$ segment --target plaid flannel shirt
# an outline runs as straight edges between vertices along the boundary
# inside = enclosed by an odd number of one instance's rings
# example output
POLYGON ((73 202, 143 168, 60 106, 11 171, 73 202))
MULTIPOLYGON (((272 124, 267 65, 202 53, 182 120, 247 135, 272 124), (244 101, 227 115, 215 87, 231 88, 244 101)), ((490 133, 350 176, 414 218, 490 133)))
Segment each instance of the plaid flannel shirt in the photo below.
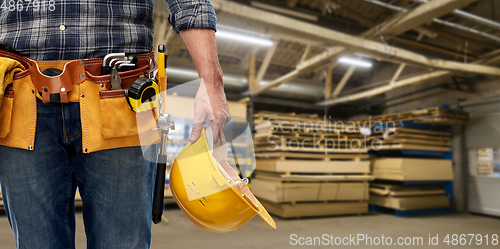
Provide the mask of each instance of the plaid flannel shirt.
MULTIPOLYGON (((0 0, 0 42, 12 47, 22 54, 35 60, 68 60, 103 57, 107 54, 113 52, 124 52, 129 54, 144 53, 150 52, 153 46, 153 0, 131 0, 127 1, 113 0, 15 0, 16 5, 11 5, 14 1, 0 0)), ((205 28, 216 29, 216 19, 214 9, 208 0, 165 0, 170 14, 169 20, 175 33, 190 28, 205 28)))

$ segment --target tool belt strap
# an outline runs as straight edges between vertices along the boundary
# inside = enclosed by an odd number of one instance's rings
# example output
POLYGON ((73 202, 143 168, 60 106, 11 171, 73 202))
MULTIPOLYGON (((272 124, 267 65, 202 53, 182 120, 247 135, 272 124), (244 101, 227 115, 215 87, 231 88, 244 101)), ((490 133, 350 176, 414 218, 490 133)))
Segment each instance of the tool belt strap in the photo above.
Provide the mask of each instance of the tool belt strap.
MULTIPOLYGON (((101 76, 100 73, 103 58, 86 59, 67 61, 35 61, 15 53, 0 49, 0 56, 10 58, 20 62, 29 69, 15 74, 13 79, 19 79, 31 74, 31 80, 44 103, 53 102, 69 103, 68 93, 72 91, 75 85, 79 85, 87 79, 97 84, 102 84, 104 89, 111 90, 110 75, 105 75, 101 76), (40 72, 47 68, 57 68, 64 71, 59 75, 54 77, 45 76, 40 72)), ((138 59, 138 69, 118 73, 122 79, 122 86, 124 89, 129 88, 135 79, 143 75, 148 71, 154 70, 158 67, 154 60, 154 56, 153 51, 146 54, 139 54, 135 55, 138 59), (152 68, 154 69, 150 69, 150 60, 152 68)))

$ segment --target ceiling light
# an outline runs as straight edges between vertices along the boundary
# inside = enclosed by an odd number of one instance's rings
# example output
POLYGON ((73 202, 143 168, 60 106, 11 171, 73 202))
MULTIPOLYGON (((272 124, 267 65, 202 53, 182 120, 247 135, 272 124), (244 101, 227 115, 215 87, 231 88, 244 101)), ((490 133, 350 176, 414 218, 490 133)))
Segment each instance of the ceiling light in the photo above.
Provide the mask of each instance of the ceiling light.
POLYGON ((338 59, 338 62, 345 64, 347 64, 354 65, 359 67, 370 68, 372 67, 372 63, 371 62, 357 59, 345 57, 342 57, 338 59))
POLYGON ((271 40, 258 37, 239 34, 222 30, 218 30, 216 33, 216 37, 219 38, 237 41, 243 43, 248 43, 256 45, 265 46, 272 46, 274 42, 271 40))

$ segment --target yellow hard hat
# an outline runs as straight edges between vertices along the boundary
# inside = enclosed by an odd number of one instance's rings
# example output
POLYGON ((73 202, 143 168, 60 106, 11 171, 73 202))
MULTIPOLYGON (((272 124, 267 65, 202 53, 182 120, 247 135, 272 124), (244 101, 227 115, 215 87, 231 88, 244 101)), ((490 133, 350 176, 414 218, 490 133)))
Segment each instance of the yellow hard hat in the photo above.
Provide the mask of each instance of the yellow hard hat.
POLYGON ((215 232, 227 232, 237 229, 257 214, 272 228, 276 228, 274 220, 247 187, 247 181, 240 178, 227 162, 227 148, 223 134, 221 135, 220 146, 214 149, 212 145, 212 129, 204 127, 201 137, 194 143, 190 143, 181 150, 175 159, 170 172, 170 187, 174 198, 180 208, 192 222, 203 229, 215 232))

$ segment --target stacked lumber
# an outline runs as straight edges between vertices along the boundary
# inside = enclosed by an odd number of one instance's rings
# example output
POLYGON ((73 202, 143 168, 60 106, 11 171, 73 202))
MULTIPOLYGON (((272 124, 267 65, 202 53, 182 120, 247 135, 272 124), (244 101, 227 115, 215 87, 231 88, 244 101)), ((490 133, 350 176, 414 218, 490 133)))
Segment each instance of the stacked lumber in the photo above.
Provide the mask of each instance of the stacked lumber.
POLYGON ((437 159, 427 159, 405 158, 378 158, 373 160, 372 169, 373 176, 377 179, 382 180, 409 181, 444 181, 453 180, 452 162, 451 160, 437 159))
POLYGON ((396 124, 400 121, 429 124, 438 125, 443 125, 464 124, 469 122, 470 120, 469 114, 466 112, 458 110, 454 110, 446 108, 436 107, 425 109, 397 113, 391 114, 386 114, 378 116, 372 117, 362 121, 376 121, 383 122, 394 121, 396 124))
POLYGON ((446 196, 442 186, 438 185, 412 185, 392 184, 370 183, 370 197, 369 202, 370 204, 399 210, 405 210, 422 209, 435 208, 450 207, 449 198, 446 196))
POLYGON ((482 149, 478 149, 477 157, 478 161, 477 166, 477 175, 484 176, 490 176, 493 174, 494 164, 494 152, 492 148, 480 148, 482 149))
POLYGON ((254 139, 256 162, 255 176, 251 181, 252 192, 257 196, 268 212, 283 218, 330 216, 335 215, 364 214, 368 212, 369 183, 374 178, 369 175, 370 169, 369 156, 362 142, 370 140, 356 129, 320 119, 315 115, 305 115, 274 113, 259 113, 254 116, 255 130, 254 139))
POLYGON ((451 151, 451 142, 450 137, 451 135, 449 131, 437 131, 421 129, 417 129, 398 127, 390 127, 388 128, 374 129, 372 136, 373 145, 374 149, 389 150, 414 150, 437 151, 444 152, 451 151))
POLYGON ((368 136, 362 134, 357 126, 354 122, 349 123, 320 119, 315 115, 278 114, 262 113, 258 113, 254 115, 255 132, 254 137, 255 151, 284 151, 322 153, 367 153, 366 145, 370 140, 368 136))

